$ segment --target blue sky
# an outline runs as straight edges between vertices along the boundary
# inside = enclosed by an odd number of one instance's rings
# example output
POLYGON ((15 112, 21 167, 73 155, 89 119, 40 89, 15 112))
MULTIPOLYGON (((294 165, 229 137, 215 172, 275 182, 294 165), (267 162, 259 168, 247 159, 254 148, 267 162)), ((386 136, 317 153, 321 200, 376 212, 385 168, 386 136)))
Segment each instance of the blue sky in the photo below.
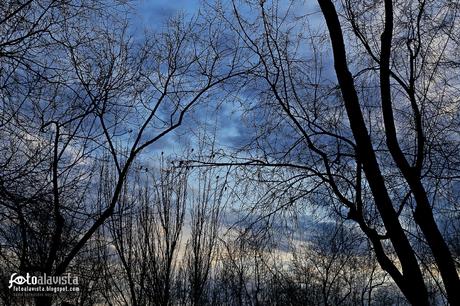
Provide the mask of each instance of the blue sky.
MULTIPOLYGON (((165 154, 180 155, 187 145, 194 146, 197 139, 194 139, 197 134, 203 132, 202 129, 206 129, 206 132, 211 133, 215 130, 218 146, 221 147, 232 146, 240 141, 242 127, 240 115, 240 111, 237 106, 231 103, 225 103, 216 109, 212 100, 211 103, 199 103, 187 114, 181 127, 146 150, 146 152, 164 152, 165 154)), ((134 21, 132 28, 135 36, 142 35, 144 29, 155 31, 163 27, 168 18, 178 14, 184 14, 189 18, 198 13, 202 0, 138 0, 133 3, 134 11, 134 21)))
POLYGON ((180 12, 183 12, 187 14, 191 14, 195 13, 198 9, 200 4, 200 0, 138 0, 135 4, 136 9, 142 23, 148 26, 161 25, 161 23, 165 21, 165 19, 174 15, 180 12))
MULTIPOLYGON (((186 116, 182 126, 172 134, 167 136, 148 150, 150 152, 158 152, 162 151, 166 154, 180 155, 184 149, 184 144, 188 142, 192 146, 196 145, 193 135, 199 132, 204 128, 211 134, 215 128, 218 147, 215 149, 223 149, 231 155, 232 148, 240 147, 248 142, 255 135, 250 135, 252 131, 248 130, 248 122, 244 123, 241 115, 243 110, 240 104, 227 101, 217 110, 215 108, 216 101, 209 101, 209 104, 203 103, 196 105, 192 111, 186 116)), ((135 10, 134 31, 141 35, 143 28, 154 30, 161 29, 167 19, 177 14, 183 13, 190 17, 197 13, 202 3, 202 0, 138 0, 132 4, 135 10)), ((302 15, 308 12, 313 14, 313 23, 318 23, 317 4, 313 2, 304 3, 302 2, 294 9, 296 14, 302 15)), ((245 11, 248 15, 252 15, 253 11, 245 11)), ((240 97, 250 99, 252 97, 240 97)), ((282 0, 281 3, 286 4, 282 0)))

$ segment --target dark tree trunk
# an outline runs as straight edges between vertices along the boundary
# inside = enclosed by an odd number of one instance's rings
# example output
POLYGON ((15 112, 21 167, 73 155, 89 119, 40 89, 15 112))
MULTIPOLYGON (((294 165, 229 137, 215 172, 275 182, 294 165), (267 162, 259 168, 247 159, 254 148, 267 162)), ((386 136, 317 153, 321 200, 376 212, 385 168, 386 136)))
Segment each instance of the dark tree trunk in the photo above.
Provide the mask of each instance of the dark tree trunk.
POLYGON ((376 251, 378 261, 382 268, 389 273, 408 300, 415 305, 429 305, 427 290, 414 252, 405 234, 386 188, 384 179, 381 173, 368 131, 364 121, 353 79, 348 67, 344 42, 340 23, 333 3, 329 0, 318 0, 328 28, 333 52, 335 69, 351 128, 357 147, 358 158, 363 162, 363 169, 370 187, 378 210, 381 216, 391 242, 401 263, 402 273, 398 270, 383 250, 379 236, 361 223, 361 227, 370 239, 376 251))
MULTIPOLYGON (((451 305, 460 305, 460 282, 452 255, 435 221, 430 203, 420 177, 420 172, 424 154, 423 150, 424 146, 423 134, 421 123, 417 124, 418 140, 418 150, 416 167, 411 167, 399 145, 395 126, 391 94, 390 77, 390 59, 393 31, 393 4, 392 0, 385 0, 385 27, 381 39, 380 72, 380 85, 382 109, 387 144, 393 159, 403 175, 408 184, 417 204, 414 214, 414 218, 424 235, 433 254, 435 260, 440 272, 447 294, 448 300, 451 305)), ((412 108, 417 122, 421 122, 420 113, 414 100, 412 108)))

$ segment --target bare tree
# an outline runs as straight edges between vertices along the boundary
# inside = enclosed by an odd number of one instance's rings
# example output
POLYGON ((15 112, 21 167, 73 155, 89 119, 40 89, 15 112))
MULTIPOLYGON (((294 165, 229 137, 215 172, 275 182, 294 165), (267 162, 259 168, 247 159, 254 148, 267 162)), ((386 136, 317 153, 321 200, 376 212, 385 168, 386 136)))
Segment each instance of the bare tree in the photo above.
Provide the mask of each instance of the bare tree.
POLYGON ((258 136, 248 148, 253 156, 242 162, 238 160, 232 164, 255 168, 283 167, 289 169, 318 195, 308 197, 313 204, 320 199, 341 216, 357 223, 371 243, 379 264, 392 278, 410 302, 419 305, 429 305, 426 281, 422 272, 417 245, 421 243, 428 246, 437 270, 441 274, 448 302, 459 304, 459 279, 454 259, 436 220, 444 217, 440 210, 452 205, 451 199, 440 194, 440 188, 458 188, 458 160, 453 152, 459 147, 453 126, 458 127, 458 100, 451 94, 458 91, 457 84, 448 80, 456 77, 454 54, 458 52, 456 13, 457 7, 442 1, 431 3, 416 1, 405 4, 389 0, 378 3, 345 1, 342 5, 329 1, 318 1, 319 9, 327 27, 312 22, 314 14, 301 15, 299 11, 304 7, 300 2, 234 1, 225 8, 219 7, 215 11, 244 41, 261 65, 253 73, 255 86, 250 88, 261 97, 247 108, 255 113, 252 123, 258 136), (326 62, 333 60, 336 75, 330 76, 326 62), (332 46, 330 54, 325 43, 329 40, 332 46), (377 17, 383 12, 384 18, 377 17))
MULTIPOLYGON (((8 9, 0 23, 5 34, 2 46, 2 111, 1 131, 2 137, 2 155, 0 185, 2 196, 0 208, 2 218, 1 255, 9 265, 4 271, 36 272, 59 275, 69 270, 73 261, 115 211, 131 169, 139 155, 179 127, 188 111, 228 80, 245 74, 249 66, 241 64, 236 45, 220 45, 220 31, 213 27, 182 18, 171 19, 162 32, 150 33, 142 39, 134 39, 128 36, 128 20, 109 14, 112 7, 71 6, 66 7, 57 2, 28 2, 21 6, 9 1, 5 4, 8 9), (96 171, 101 160, 115 170, 106 197, 95 199, 94 185, 105 178, 96 171), (22 34, 15 30, 23 21, 22 34), (32 63, 31 51, 37 60, 32 63)), ((50 305, 50 298, 37 299, 37 304, 50 305)))
MULTIPOLYGON (((352 304, 399 303, 400 295, 389 293, 395 283, 409 303, 420 305, 441 303, 460 304, 458 267, 459 166, 458 5, 450 1, 345 1, 318 0, 318 5, 296 1, 218 1, 205 4, 205 11, 191 18, 181 15, 169 18, 162 28, 131 37, 132 19, 115 13, 125 4, 95 0, 71 1, 2 1, 0 19, 0 287, 2 301, 9 306, 27 301, 13 298, 6 282, 11 272, 59 275, 69 271, 81 277, 81 293, 73 298, 61 296, 35 298, 35 305, 61 303, 130 305, 215 304, 352 304), (201 147, 198 158, 166 166, 163 153, 158 167, 144 157, 158 147, 185 122, 186 117, 202 103, 219 102, 233 98, 243 111, 245 143, 235 150, 219 150, 215 139, 210 142, 208 158, 201 147), (322 224, 334 225, 300 249, 296 223, 316 209, 328 216, 322 224), (227 166, 236 170, 232 188, 227 192, 229 177, 218 178, 210 166, 227 166), (355 246, 355 226, 367 239, 373 255, 361 244, 355 246), (224 202, 235 202, 233 210, 225 211, 224 202), (290 238, 294 252, 281 242, 290 238)), ((204 127, 193 125, 188 132, 200 135, 204 127)))
POLYGON ((224 191, 226 188, 226 180, 224 177, 223 182, 219 182, 219 176, 215 176, 210 170, 199 171, 196 177, 197 185, 191 202, 190 213, 190 236, 187 242, 185 258, 186 262, 186 272, 188 279, 191 305, 202 305, 209 302, 207 299, 209 295, 208 288, 210 287, 208 283, 213 267, 218 257, 218 246, 219 230, 221 223, 221 214, 224 191))
POLYGON ((311 304, 332 305, 366 304, 371 305, 373 300, 373 295, 385 281, 385 277, 378 276, 382 271, 377 268, 375 260, 367 254, 368 250, 363 240, 357 232, 348 228, 341 221, 323 223, 315 226, 316 230, 312 229, 313 234, 305 241, 298 242, 293 247, 293 261, 296 278, 300 281, 305 289, 309 287, 305 295, 311 304))

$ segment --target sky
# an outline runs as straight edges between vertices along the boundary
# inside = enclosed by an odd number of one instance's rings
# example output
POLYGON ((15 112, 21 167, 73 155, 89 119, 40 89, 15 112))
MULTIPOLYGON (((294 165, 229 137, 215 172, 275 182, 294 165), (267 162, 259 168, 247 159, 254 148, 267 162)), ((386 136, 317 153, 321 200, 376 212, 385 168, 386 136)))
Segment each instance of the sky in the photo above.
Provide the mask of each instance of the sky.
MULTIPOLYGON (((209 130, 206 132, 216 133, 216 137, 220 145, 225 146, 231 146, 241 142, 242 133, 241 114, 240 110, 234 105, 227 103, 217 109, 211 105, 199 105, 187 114, 183 124, 174 132, 167 136, 147 150, 149 152, 154 152, 158 153, 163 152, 172 156, 179 155, 183 152, 185 143, 193 146, 193 138, 199 133, 196 128, 199 123, 202 130, 204 125, 209 130)), ((168 18, 178 14, 184 14, 188 17, 192 17, 200 8, 202 0, 138 0, 133 3, 134 12, 132 29, 135 35, 143 35, 144 29, 155 31, 163 27, 168 18)))
POLYGON ((178 13, 183 12, 187 14, 194 14, 198 9, 200 5, 200 1, 198 0, 137 0, 134 5, 138 15, 140 16, 139 22, 149 26, 156 25, 160 25, 169 17, 171 17, 178 13))
MULTIPOLYGON (((200 134, 205 126, 208 133, 215 133, 217 145, 216 150, 222 149, 230 155, 232 155, 232 150, 239 148, 248 143, 254 135, 248 130, 248 122, 244 122, 242 115, 243 110, 240 104, 227 101, 216 110, 214 101, 209 101, 212 103, 205 103, 197 106, 189 113, 186 116, 181 127, 174 132, 167 136, 147 150, 148 153, 158 153, 163 152, 167 155, 176 156, 180 156, 186 146, 186 142, 190 146, 196 146, 196 135, 200 134)), ((184 14, 190 17, 197 13, 201 6, 203 0, 138 0, 133 3, 135 13, 134 26, 133 30, 142 35, 144 28, 150 29, 154 31, 163 27, 166 20, 171 17, 177 14, 184 14)), ((316 1, 305 3, 299 2, 299 7, 295 9, 295 14, 304 14, 307 12, 316 12, 316 1)), ((318 23, 317 15, 312 19, 314 23, 318 23)), ((245 11, 250 17, 252 11, 245 11)), ((251 97, 242 97, 242 99, 251 99, 251 97)), ((279 2, 286 4, 283 0, 279 2)))

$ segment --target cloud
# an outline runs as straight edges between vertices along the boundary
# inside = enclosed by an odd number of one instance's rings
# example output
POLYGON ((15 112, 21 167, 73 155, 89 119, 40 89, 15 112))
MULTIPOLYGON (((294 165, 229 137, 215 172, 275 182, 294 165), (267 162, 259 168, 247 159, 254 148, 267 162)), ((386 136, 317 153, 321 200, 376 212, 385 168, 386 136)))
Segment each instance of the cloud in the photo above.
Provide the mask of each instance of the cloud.
POLYGON ((164 23, 166 19, 180 12, 183 12, 187 14, 193 14, 197 12, 199 7, 199 0, 177 0, 173 1, 167 0, 160 0, 152 1, 142 0, 136 3, 136 10, 138 15, 141 19, 140 22, 147 26, 158 26, 164 23))

